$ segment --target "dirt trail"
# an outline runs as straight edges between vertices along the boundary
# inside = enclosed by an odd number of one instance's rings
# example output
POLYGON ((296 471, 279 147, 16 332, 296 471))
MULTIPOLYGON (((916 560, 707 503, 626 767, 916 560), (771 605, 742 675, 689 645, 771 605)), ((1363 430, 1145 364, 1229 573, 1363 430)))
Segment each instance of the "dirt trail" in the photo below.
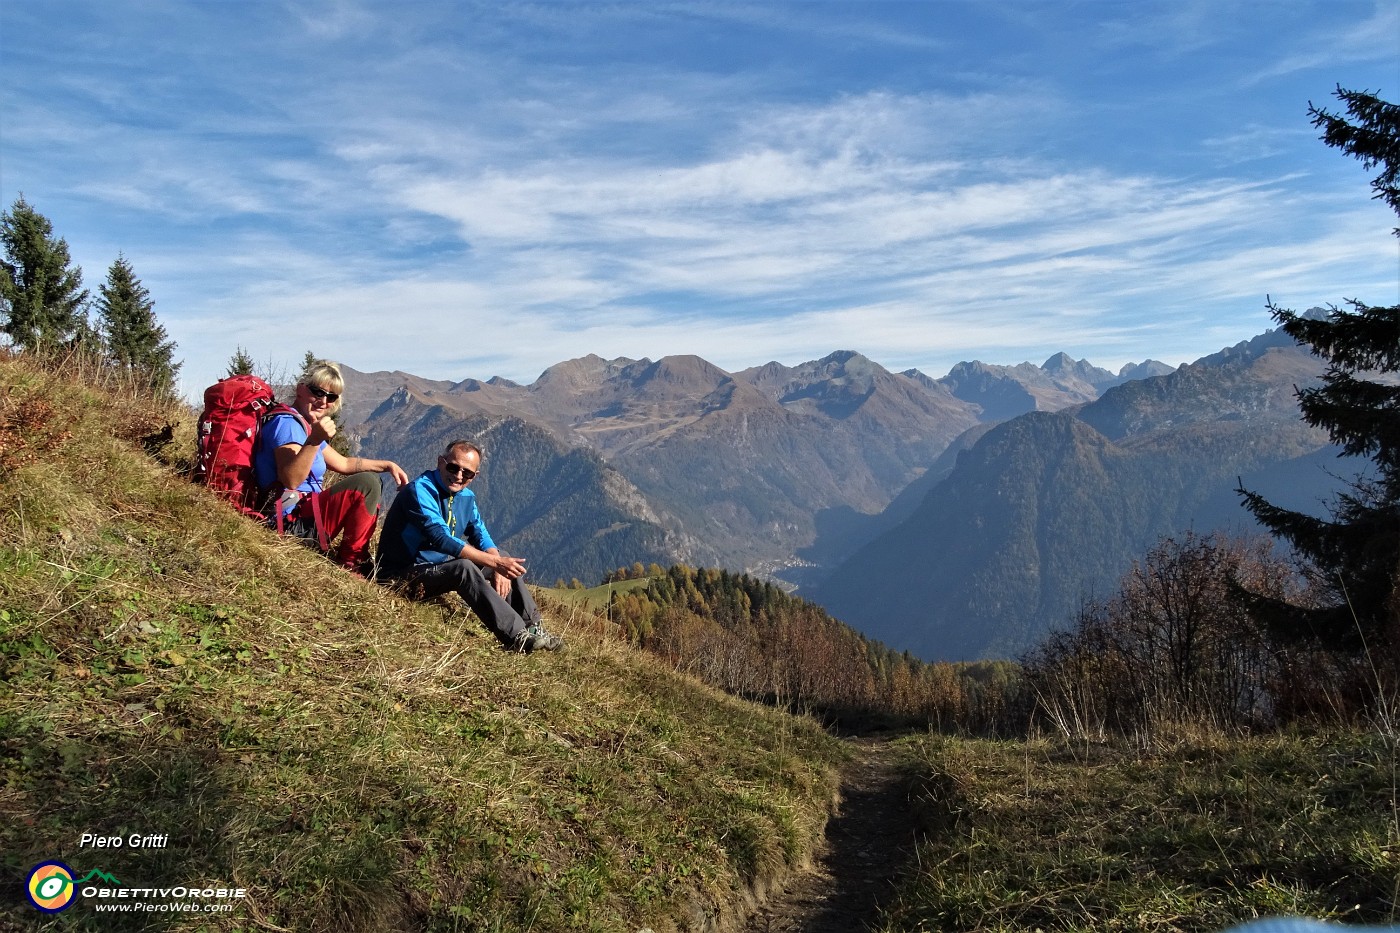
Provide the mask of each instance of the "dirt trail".
POLYGON ((886 741, 855 740, 860 758, 851 764, 844 775, 841 806, 826 827, 824 850, 819 854, 812 871, 799 874, 751 918, 743 933, 859 933, 872 928, 878 917, 878 909, 891 895, 893 879, 911 853, 914 836, 914 821, 886 741))

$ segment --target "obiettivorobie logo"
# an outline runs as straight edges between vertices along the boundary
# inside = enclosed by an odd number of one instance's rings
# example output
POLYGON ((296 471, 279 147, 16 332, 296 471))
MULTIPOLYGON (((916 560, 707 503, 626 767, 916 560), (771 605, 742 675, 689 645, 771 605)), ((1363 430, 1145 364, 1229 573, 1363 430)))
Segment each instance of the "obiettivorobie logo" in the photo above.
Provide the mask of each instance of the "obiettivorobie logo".
POLYGON ((26 892, 31 903, 36 909, 48 913, 58 913, 70 907, 74 901, 77 887, 94 879, 118 886, 122 883, 114 877, 100 870, 94 869, 80 879, 75 879, 73 870, 63 862, 51 860, 36 865, 30 872, 26 886, 26 892))
POLYGON ((79 879, 66 863, 49 859, 31 868, 26 883, 26 893, 33 908, 54 915, 69 908, 80 896, 97 912, 195 912, 210 913, 233 910, 237 902, 248 897, 246 888, 203 884, 182 884, 170 886, 127 885, 107 872, 95 868, 79 879))

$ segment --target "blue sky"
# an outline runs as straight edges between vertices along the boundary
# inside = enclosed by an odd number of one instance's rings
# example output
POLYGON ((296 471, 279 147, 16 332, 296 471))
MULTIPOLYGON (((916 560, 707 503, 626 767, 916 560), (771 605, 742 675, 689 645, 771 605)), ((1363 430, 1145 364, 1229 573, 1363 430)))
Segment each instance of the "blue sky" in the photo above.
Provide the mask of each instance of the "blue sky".
POLYGON ((295 366, 307 348, 365 370, 402 369, 432 378, 533 378, 549 364, 588 353, 636 358, 693 352, 730 371, 777 360, 790 365, 852 348, 888 367, 943 375, 956 361, 1040 362, 1059 350, 1110 368, 1151 357, 1179 364, 1267 329, 1266 296, 1297 309, 1356 297, 1378 305, 1400 301, 1400 247, 1359 163, 1321 144, 1305 113, 1309 102, 1331 106, 1337 84, 1400 100, 1400 4, 1397 0, 834 2, 573 2, 0 0, 0 197, 7 208, 20 193, 55 224, 94 293, 119 252, 134 265, 184 360, 189 395, 218 376, 239 344, 272 368, 295 366))

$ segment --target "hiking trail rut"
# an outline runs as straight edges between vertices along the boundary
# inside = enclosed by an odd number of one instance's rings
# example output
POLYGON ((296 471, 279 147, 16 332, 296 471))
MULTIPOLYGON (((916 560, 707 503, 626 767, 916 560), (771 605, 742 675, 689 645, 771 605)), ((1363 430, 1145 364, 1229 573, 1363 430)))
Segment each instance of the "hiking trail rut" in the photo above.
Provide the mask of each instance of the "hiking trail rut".
POLYGON ((857 933, 874 928, 881 907, 892 895, 894 878, 910 856, 915 836, 913 815, 909 810, 905 787, 896 768, 888 741, 856 738, 858 758, 848 766, 843 776, 840 805, 827 825, 823 847, 816 855, 811 869, 794 875, 789 883, 751 916, 742 933, 857 933))

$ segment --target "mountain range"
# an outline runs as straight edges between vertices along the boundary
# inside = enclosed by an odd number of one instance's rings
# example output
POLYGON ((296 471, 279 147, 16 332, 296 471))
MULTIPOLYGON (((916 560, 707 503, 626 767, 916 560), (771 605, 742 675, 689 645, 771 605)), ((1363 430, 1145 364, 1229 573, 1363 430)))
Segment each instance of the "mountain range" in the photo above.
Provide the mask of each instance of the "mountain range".
POLYGON ((875 638, 933 660, 1015 654, 1072 613, 1076 599, 1110 582, 1160 534, 1246 521, 1232 493, 1238 475, 1269 490, 1285 475, 1324 490, 1327 474, 1314 466, 1326 439, 1299 423, 1292 388, 1317 379, 1319 362, 1280 334, 1270 333, 1178 369, 1150 360, 1113 373, 1060 353, 1038 366, 961 362, 940 380, 915 370, 893 372, 855 352, 842 351, 792 367, 773 362, 731 374, 696 356, 607 360, 591 355, 555 364, 527 386, 502 378, 435 381, 404 373, 346 371, 344 421, 367 454, 395 458, 411 472, 430 466, 448 440, 469 436, 485 449, 477 491, 494 534, 508 549, 527 556, 536 581, 596 580, 607 570, 639 561, 719 566, 781 580, 875 638))

